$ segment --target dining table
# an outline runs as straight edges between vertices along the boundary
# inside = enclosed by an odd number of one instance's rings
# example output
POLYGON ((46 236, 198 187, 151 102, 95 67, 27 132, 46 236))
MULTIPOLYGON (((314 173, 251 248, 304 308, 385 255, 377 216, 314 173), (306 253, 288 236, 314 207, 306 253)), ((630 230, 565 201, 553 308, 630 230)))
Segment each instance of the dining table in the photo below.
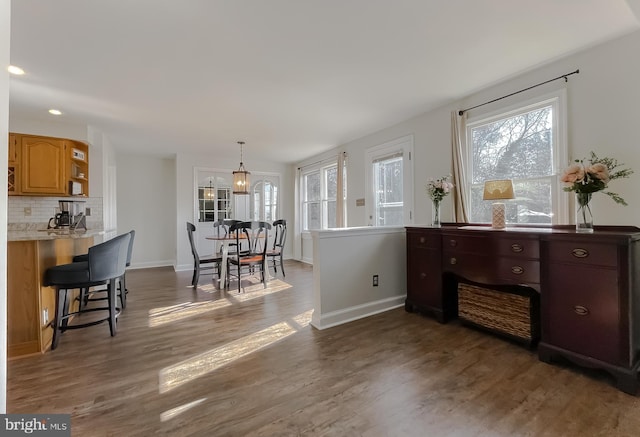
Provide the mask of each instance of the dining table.
MULTIPOLYGON (((220 273, 218 281, 218 288, 222 289, 226 287, 227 266, 227 262, 229 255, 229 247, 232 243, 236 243, 236 236, 228 234, 224 235, 220 234, 205 236, 205 239, 215 241, 221 243, 221 252, 222 252, 220 273)), ((270 278, 266 256, 263 268, 268 282, 270 278)), ((239 240, 249 241, 247 235, 243 234, 239 236, 239 240)))

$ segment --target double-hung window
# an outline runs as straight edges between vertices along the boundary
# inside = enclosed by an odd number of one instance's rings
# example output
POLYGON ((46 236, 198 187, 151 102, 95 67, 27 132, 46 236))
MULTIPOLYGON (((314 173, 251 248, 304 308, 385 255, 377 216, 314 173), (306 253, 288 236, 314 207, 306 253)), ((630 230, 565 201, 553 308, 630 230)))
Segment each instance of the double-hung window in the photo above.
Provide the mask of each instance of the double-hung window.
POLYGON ((493 115, 469 120, 467 126, 468 178, 469 220, 473 223, 491 223, 491 203, 483 200, 483 187, 486 180, 512 179, 516 199, 506 202, 507 223, 526 223, 551 224, 567 220, 567 206, 558 183, 557 172, 566 156, 564 93, 560 92, 493 115))
POLYGON ((339 201, 338 190, 338 166, 336 162, 332 162, 323 166, 306 169, 301 175, 302 211, 302 227, 303 231, 333 228, 337 227, 337 202, 339 201))

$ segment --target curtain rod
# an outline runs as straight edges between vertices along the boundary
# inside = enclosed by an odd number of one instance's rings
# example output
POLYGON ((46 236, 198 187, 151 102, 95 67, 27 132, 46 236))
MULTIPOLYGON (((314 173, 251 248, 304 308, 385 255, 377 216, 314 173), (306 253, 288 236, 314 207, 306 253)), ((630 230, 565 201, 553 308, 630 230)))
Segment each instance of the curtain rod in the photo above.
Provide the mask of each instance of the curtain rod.
MULTIPOLYGON (((307 167, 319 164, 326 162, 332 161, 335 159, 333 158, 326 158, 321 160, 298 167, 298 170, 300 170, 307 167)), ((346 151, 344 151, 343 150, 342 155, 346 157, 347 155, 346 151)))
POLYGON ((466 112, 473 109, 504 99, 520 93, 534 88, 545 84, 551 82, 564 78, 565 82, 568 82, 568 76, 579 73, 579 69, 574 71, 557 77, 534 85, 501 97, 495 99, 472 107, 458 111, 458 115, 461 116, 466 112))

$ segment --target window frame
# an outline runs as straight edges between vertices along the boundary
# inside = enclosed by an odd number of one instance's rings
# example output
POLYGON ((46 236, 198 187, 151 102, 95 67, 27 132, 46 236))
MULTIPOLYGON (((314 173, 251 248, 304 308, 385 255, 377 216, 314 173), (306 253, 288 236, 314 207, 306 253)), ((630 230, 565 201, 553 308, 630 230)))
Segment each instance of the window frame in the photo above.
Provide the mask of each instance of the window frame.
MULTIPOLYGON (((544 226, 549 226, 560 223, 569 223, 569 198, 565 195, 558 176, 568 163, 567 120, 566 89, 565 88, 548 93, 542 94, 538 96, 488 112, 467 119, 466 124, 464 157, 467 184, 465 188, 467 199, 472 199, 472 187, 479 185, 473 183, 473 155, 472 132, 473 128, 491 123, 548 106, 552 106, 552 161, 552 175, 534 178, 514 179, 514 183, 519 180, 534 179, 548 179, 551 184, 551 207, 552 215, 550 224, 536 224, 544 226)), ((470 222, 483 223, 482 221, 476 221, 469 215, 470 222)), ((469 213, 471 213, 471 205, 469 205, 469 213)))
POLYGON ((376 220, 374 219, 376 207, 375 183, 375 177, 373 173, 373 164, 377 161, 400 154, 403 159, 403 204, 402 208, 403 212, 403 225, 384 225, 387 226, 404 226, 413 224, 413 206, 414 198, 413 194, 414 190, 413 186, 414 182, 413 177, 413 159, 414 135, 407 135, 379 145, 368 148, 365 152, 365 178, 366 198, 365 202, 366 208, 366 221, 369 226, 376 226, 376 220))
POLYGON ((337 197, 339 193, 336 192, 336 198, 328 199, 327 171, 334 168, 338 171, 338 162, 336 158, 333 160, 328 160, 320 164, 306 167, 300 170, 300 210, 301 226, 300 228, 302 233, 308 233, 314 230, 319 230, 334 229, 328 227, 329 218, 328 213, 328 203, 332 200, 337 203, 337 197), (320 181, 320 195, 318 200, 307 201, 306 177, 313 174, 318 174, 320 181), (305 213, 308 204, 319 204, 320 228, 316 229, 309 229, 308 224, 307 217, 305 213))

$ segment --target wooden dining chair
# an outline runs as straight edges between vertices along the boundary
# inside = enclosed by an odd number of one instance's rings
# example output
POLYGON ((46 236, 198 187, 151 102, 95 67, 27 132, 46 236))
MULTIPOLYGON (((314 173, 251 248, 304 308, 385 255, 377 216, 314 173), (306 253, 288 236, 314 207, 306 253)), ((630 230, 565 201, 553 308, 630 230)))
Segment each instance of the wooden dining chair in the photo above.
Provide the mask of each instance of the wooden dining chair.
POLYGON ((228 258, 228 279, 231 275, 237 279, 238 292, 241 292, 241 280, 243 276, 248 276, 255 275, 256 270, 260 271, 261 279, 266 289, 267 283, 268 272, 265 271, 266 252, 269 229, 271 229, 271 224, 263 221, 249 221, 233 224, 229 231, 234 234, 238 245, 249 236, 249 240, 263 239, 264 241, 259 252, 251 251, 239 251, 228 258))
POLYGON ((220 256, 214 256, 201 259, 195 245, 193 233, 196 231, 196 226, 187 221, 187 228, 188 236, 194 261, 194 267, 192 279, 192 287, 197 288, 199 280, 200 274, 214 274, 217 272, 218 277, 220 277, 220 272, 222 257, 220 256))
POLYGON ((283 266, 283 254, 287 231, 287 224, 285 219, 281 219, 273 222, 273 226, 275 235, 272 248, 268 250, 266 254, 268 259, 271 259, 273 262, 274 273, 275 271, 277 274, 276 259, 279 258, 279 262, 283 276, 286 276, 283 266))

